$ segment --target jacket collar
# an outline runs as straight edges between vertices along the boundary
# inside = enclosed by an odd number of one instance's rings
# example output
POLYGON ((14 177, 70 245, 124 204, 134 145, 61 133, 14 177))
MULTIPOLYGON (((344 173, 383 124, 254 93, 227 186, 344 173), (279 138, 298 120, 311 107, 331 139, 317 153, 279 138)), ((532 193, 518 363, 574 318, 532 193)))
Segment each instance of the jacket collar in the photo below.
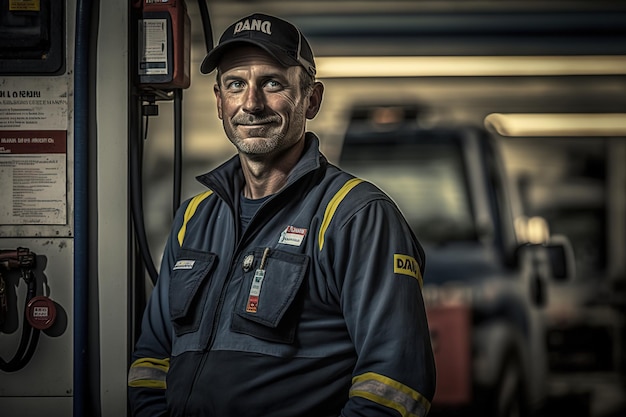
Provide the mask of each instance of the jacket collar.
MULTIPOLYGON (((196 177, 199 182, 215 192, 227 201, 234 203, 241 193, 245 181, 241 167, 239 155, 235 155, 221 165, 209 172, 196 177)), ((312 132, 305 133, 305 149, 300 159, 289 174, 284 189, 309 173, 318 169, 326 160, 319 150, 319 138, 312 132)))

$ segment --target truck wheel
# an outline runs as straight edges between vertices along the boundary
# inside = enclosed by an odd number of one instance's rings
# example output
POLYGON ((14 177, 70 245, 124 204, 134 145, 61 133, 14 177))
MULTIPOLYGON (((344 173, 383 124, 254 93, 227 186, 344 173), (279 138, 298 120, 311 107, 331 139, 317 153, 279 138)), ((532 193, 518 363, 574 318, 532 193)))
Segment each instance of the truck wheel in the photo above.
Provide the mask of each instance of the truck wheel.
POLYGON ((525 400, 522 376, 522 372, 519 363, 513 357, 509 357, 505 362, 501 372, 498 384, 495 388, 492 406, 492 413, 489 413, 494 417, 525 417, 526 413, 525 400))

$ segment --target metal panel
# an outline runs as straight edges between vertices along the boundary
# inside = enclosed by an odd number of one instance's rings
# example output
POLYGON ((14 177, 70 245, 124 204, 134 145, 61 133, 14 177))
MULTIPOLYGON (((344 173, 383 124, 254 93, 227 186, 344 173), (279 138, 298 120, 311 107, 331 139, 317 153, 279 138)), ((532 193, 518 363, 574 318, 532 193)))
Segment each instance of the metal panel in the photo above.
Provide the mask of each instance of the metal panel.
MULTIPOLYGON (((48 329, 41 332, 36 349, 31 361, 21 370, 13 373, 0 372, 0 404, 10 396, 71 396, 73 389, 72 377, 73 361, 72 343, 73 339, 72 326, 73 301, 72 278, 73 240, 64 238, 56 239, 17 239, 2 239, 0 244, 2 248, 27 247, 37 255, 36 260, 35 276, 39 285, 55 303, 57 312, 55 323, 48 329)), ((16 289, 17 301, 15 305, 20 316, 19 326, 10 334, 0 333, 0 354, 5 361, 10 359, 15 353, 19 343, 23 321, 22 317, 25 297, 25 283, 21 279, 16 289)), ((14 284, 19 277, 11 276, 9 281, 14 284)), ((4 408, 0 406, 4 416, 4 408)))
POLYGON ((39 417, 43 416, 50 417, 68 417, 72 416, 72 397, 63 397, 34 398, 30 397, 8 398, 0 397, 0 409, 3 417, 39 417))

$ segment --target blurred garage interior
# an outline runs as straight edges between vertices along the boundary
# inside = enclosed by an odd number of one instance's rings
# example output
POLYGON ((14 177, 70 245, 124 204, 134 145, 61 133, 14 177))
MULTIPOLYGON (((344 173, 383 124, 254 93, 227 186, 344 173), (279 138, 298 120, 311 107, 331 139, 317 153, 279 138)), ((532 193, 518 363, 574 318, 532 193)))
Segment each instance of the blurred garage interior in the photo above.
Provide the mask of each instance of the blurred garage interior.
MULTIPOLYGON (((573 245, 577 275, 572 282, 550 285, 545 312, 550 329, 546 339, 554 388, 565 393, 582 393, 593 415, 616 415, 624 409, 624 310, 626 286, 626 61, 626 3, 614 1, 214 1, 209 3, 215 39, 229 23, 241 16, 257 11, 280 15, 300 26, 312 45, 317 58, 318 76, 326 88, 322 111, 308 126, 321 137, 323 152, 336 164, 355 108, 414 108, 414 123, 421 128, 474 126, 487 129, 499 142, 511 186, 518 188, 524 216, 546 218, 550 233, 567 235, 573 245), (587 397, 588 386, 593 386, 593 394, 587 397)), ((193 177, 214 167, 234 152, 218 122, 212 90, 215 74, 201 75, 197 69, 205 51, 200 25, 192 26, 192 83, 184 98, 184 195, 188 197, 202 190, 193 177)), ((150 120, 145 158, 147 223, 155 259, 159 257, 171 215, 171 173, 162 168, 172 161, 171 105, 163 103, 159 116, 150 120)), ((195 2, 187 2, 193 22, 198 20, 195 2)))
POLYGON ((27 296, 21 269, 2 257, 0 265, 10 287, 9 319, 0 321, 0 416, 119 416, 127 414, 126 376, 146 298, 150 294, 175 208, 204 189, 194 178, 218 166, 236 152, 222 131, 214 96, 215 74, 201 75, 200 62, 224 29, 240 17, 256 12, 279 15, 300 27, 315 52, 319 80, 326 86, 321 111, 307 126, 321 138, 321 149, 332 163, 352 168, 387 191, 411 220, 447 212, 464 216, 472 231, 464 236, 436 234, 451 231, 434 219, 431 229, 414 227, 427 250, 424 290, 439 376, 432 414, 479 415, 472 407, 482 389, 497 402, 520 401, 493 416, 523 417, 524 386, 549 400, 536 409, 537 416, 617 417, 626 415, 626 6, 624 0, 169 0, 169 4, 185 5, 190 24, 189 88, 141 86, 139 50, 142 44, 140 5, 166 7, 167 0, 0 0, 0 132, 3 140, 51 132, 50 139, 62 139, 65 147, 54 155, 58 174, 38 177, 58 198, 41 197, 32 183, 6 173, 15 166, 28 176, 33 166, 47 165, 48 149, 35 148, 24 158, 11 154, 10 140, 0 146, 0 185, 24 187, 0 202, 0 254, 9 258, 17 247, 28 247, 37 253, 36 282, 57 307, 57 321, 26 349, 22 302, 27 296), (16 21, 50 29, 50 41, 65 53, 56 70, 43 68, 58 55, 35 52, 35 65, 44 71, 12 70, 23 47, 13 25, 16 21), (496 346, 507 334, 522 335, 523 361, 512 363, 496 346), (500 239, 517 245, 491 266, 474 255, 500 239), (519 306, 499 298, 499 291, 512 291, 498 275, 524 275, 519 306), (21 349, 31 356, 5 372, 6 359, 21 349), (52 104, 35 107, 12 100, 22 94, 52 104), (11 201, 32 198, 37 203, 31 213, 11 201), (494 272, 489 282, 475 279, 482 269, 494 272), (515 319, 534 331, 506 328, 515 319), (52 11, 50 22, 39 18, 39 11, 52 11), (24 115, 33 116, 31 124, 17 120, 24 115), (207 10, 212 26, 203 25, 207 10))

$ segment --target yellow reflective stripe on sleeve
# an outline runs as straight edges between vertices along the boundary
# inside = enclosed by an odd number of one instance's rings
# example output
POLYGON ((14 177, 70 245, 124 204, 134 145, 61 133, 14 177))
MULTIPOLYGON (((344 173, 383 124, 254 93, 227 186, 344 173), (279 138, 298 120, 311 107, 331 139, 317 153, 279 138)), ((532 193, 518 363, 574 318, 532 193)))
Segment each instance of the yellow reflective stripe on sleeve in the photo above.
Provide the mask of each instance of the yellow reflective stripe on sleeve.
POLYGON ((430 402, 418 392, 397 381, 373 372, 369 372, 353 378, 349 396, 351 397, 356 396, 365 398, 379 404, 393 409, 399 412, 402 417, 425 417, 430 408, 430 402))
POLYGON ((183 223, 178 233, 178 240, 180 247, 182 245, 186 231, 187 224, 189 220, 193 217, 197 208, 201 202, 212 194, 214 192, 211 190, 206 191, 206 192, 199 194, 192 198, 187 207, 184 214, 183 223))
POLYGON ((352 179, 348 180, 330 201, 326 208, 323 220, 320 229, 318 237, 318 243, 320 252, 323 248, 326 230, 327 230, 329 226, 333 216, 338 207, 341 202, 350 191, 357 185, 364 180, 357 178, 352 179))
POLYGON ((169 358, 165 359, 146 358, 142 358, 135 361, 131 366, 128 375, 128 387, 139 387, 161 389, 166 389, 166 377, 169 370, 169 366, 170 362, 169 358))

